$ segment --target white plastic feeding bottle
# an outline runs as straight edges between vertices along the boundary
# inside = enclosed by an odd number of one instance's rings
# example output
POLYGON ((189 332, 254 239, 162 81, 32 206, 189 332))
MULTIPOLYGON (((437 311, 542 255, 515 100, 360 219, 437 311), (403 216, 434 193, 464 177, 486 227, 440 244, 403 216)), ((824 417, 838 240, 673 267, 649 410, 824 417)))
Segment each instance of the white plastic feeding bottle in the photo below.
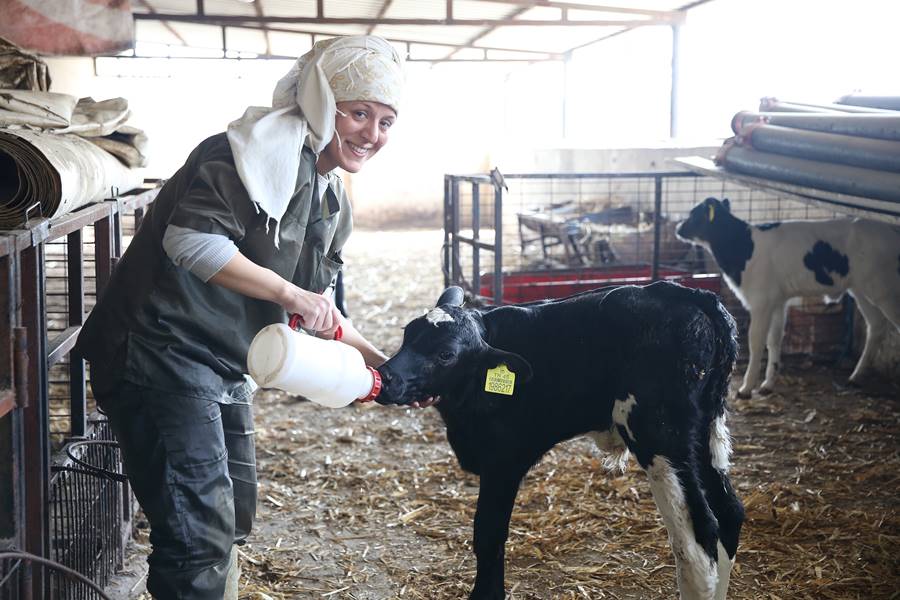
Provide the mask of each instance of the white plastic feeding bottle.
MULTIPOLYGON (((357 400, 364 402, 374 400, 381 391, 381 376, 375 369, 366 366, 362 355, 357 349, 344 343, 316 338, 299 330, 299 315, 293 315, 289 324, 273 324, 265 327, 253 338, 248 353, 248 373, 260 387, 274 388, 305 397, 319 404, 334 408, 346 406, 357 400)), ((334 340, 339 340, 343 331, 339 327, 334 340)))

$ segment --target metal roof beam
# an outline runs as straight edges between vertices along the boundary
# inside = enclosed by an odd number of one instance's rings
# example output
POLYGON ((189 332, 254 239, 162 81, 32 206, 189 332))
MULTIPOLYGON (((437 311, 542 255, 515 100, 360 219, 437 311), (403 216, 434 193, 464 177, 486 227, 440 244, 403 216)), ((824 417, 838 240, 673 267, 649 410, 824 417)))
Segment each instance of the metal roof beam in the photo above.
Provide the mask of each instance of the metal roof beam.
POLYGON ((670 19, 680 22, 685 18, 681 10, 666 11, 629 7, 587 4, 572 2, 545 0, 484 0, 493 3, 526 6, 530 8, 539 7, 610 13, 642 15, 659 19, 670 19))
POLYGON ((451 58, 432 59, 424 58, 408 58, 405 62, 449 63, 528 63, 530 64, 538 62, 558 62, 564 60, 561 57, 555 56, 544 58, 488 58, 459 59, 451 58))
POLYGON ((263 16, 196 14, 178 14, 158 13, 133 13, 135 20, 182 22, 215 25, 230 25, 250 23, 264 23, 337 25, 449 26, 499 27, 512 26, 571 26, 592 27, 605 26, 628 27, 672 25, 673 21, 669 18, 627 19, 570 19, 564 14, 558 19, 456 19, 390 18, 373 18, 353 17, 345 18, 321 17, 263 16))
MULTIPOLYGON (((268 27, 264 25, 261 28, 263 32, 265 41, 266 50, 265 55, 272 55, 271 42, 269 34, 268 27)), ((253 5, 257 16, 264 16, 263 9, 260 2, 254 2, 253 5)))
MULTIPOLYGON (((169 31, 173 36, 186 46, 187 44, 186 40, 168 23, 163 22, 163 27, 169 31)), ((156 14, 155 8, 146 0, 138 0, 138 2, 148 10, 150 14, 156 14)), ((197 0, 197 8, 198 14, 203 14, 203 0, 197 0)))
MULTIPOLYGON (((495 30, 496 30, 497 26, 490 26, 480 32, 467 40, 464 44, 463 48, 472 48, 476 42, 495 30)), ((506 15, 506 19, 512 19, 527 11, 531 7, 524 7, 512 11, 506 15)), ((451 18, 452 14, 452 0, 447 0, 448 6, 448 18, 451 18)), ((450 59, 461 49, 457 49, 447 55, 444 59, 450 59)))
MULTIPOLYGON (((443 48, 466 49, 472 48, 482 50, 501 52, 509 52, 523 54, 541 55, 530 60, 562 60, 563 54, 556 52, 506 47, 486 46, 473 46, 448 42, 434 42, 395 38, 384 38, 391 42, 408 45, 412 44, 426 46, 435 46, 443 48)), ((333 32, 317 30, 317 31, 275 27, 269 27, 265 30, 269 32, 287 33, 300 35, 319 36, 335 36, 346 35, 346 33, 333 32)), ((235 24, 226 26, 230 28, 257 30, 262 30, 260 26, 235 24)), ((267 54, 262 56, 269 58, 280 58, 280 55, 267 54)), ((186 42, 182 41, 183 46, 189 46, 186 42)), ((424 61, 428 59, 418 59, 424 61)))
MULTIPOLYGON (((393 0, 384 0, 376 16, 376 18, 382 18, 385 14, 390 6, 393 0)), ((366 33, 371 35, 374 29, 377 26, 373 24, 368 27, 366 33)))
MULTIPOLYGON (((559 60, 563 57, 562 53, 529 49, 489 46, 473 46, 460 43, 427 41, 396 38, 386 38, 390 42, 401 44, 413 44, 427 46, 435 46, 447 48, 463 49, 476 48, 474 49, 502 52, 512 52, 526 54, 537 54, 549 57, 555 60, 559 60)), ((274 27, 269 27, 267 31, 274 32, 308 35, 327 36, 335 36, 346 35, 346 33, 331 32, 318 30, 315 31, 274 27)), ((256 30, 260 28, 252 25, 230 25, 227 27, 250 29, 256 30)))

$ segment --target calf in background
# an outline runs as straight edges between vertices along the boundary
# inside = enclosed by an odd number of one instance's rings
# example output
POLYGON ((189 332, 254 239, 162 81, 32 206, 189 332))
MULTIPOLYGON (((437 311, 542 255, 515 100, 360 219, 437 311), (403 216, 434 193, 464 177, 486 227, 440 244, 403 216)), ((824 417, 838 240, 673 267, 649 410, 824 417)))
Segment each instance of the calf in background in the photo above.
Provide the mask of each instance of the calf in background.
POLYGON ((519 484, 530 468, 557 443, 588 432, 602 450, 614 452, 622 466, 631 452, 648 475, 652 494, 665 522, 675 557, 678 587, 684 600, 724 600, 744 514, 727 475, 731 446, 725 422, 726 396, 736 351, 734 322, 714 294, 661 281, 645 287, 627 286, 590 291, 560 300, 482 309, 464 308, 461 288, 447 288, 431 311, 407 325, 399 352, 379 368, 384 387, 377 401, 383 404, 404 404, 440 395, 438 410, 446 425, 448 440, 463 469, 480 476, 473 545, 478 569, 470 599, 504 599, 504 548, 519 484))
POLYGON ((729 201, 710 197, 693 208, 687 219, 679 224, 676 233, 684 240, 704 247, 710 251, 724 274, 728 284, 750 313, 749 344, 749 362, 738 396, 749 397, 759 379, 763 347, 768 348, 768 360, 761 392, 773 392, 780 359, 788 299, 796 297, 822 295, 835 300, 846 291, 853 296, 867 324, 866 345, 850 378, 852 383, 859 383, 870 366, 875 350, 892 323, 895 328, 900 328, 900 228, 879 222, 860 219, 843 219, 816 221, 789 221, 752 226, 731 214, 729 201))

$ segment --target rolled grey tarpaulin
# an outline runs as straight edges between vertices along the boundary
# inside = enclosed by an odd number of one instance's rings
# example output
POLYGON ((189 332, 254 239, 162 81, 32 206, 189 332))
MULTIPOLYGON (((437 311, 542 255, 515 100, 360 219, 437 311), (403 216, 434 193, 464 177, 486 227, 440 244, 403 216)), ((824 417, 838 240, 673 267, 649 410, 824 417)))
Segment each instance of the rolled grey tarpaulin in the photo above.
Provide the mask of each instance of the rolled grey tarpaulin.
POLYGON ((765 97, 760 100, 759 110, 763 112, 819 113, 882 113, 886 111, 877 108, 858 106, 853 106, 834 103, 835 104, 815 104, 785 101, 772 97, 765 97))
POLYGON ((857 107, 865 107, 883 109, 896 111, 900 111, 900 96, 880 96, 858 95, 853 94, 843 96, 836 101, 842 105, 851 105, 857 107))
POLYGON ((831 163, 827 163, 763 152, 727 142, 722 148, 716 158, 716 163, 731 171, 788 183, 840 193, 892 202, 900 203, 900 174, 831 163))
POLYGON ((42 216, 50 218, 62 215, 87 204, 108 198, 117 191, 124 192, 142 184, 142 172, 137 169, 129 169, 106 151, 76 135, 47 133, 24 130, 0 129, 0 230, 20 228, 28 217, 42 216), (32 209, 36 203, 39 209, 32 209))
POLYGON ((760 151, 826 162, 837 163, 885 171, 900 173, 900 141, 890 141, 789 128, 763 123, 754 123, 743 128, 737 139, 738 143, 760 151))
POLYGON ((896 115, 890 113, 854 114, 830 114, 762 112, 742 111, 735 114, 732 120, 732 128, 735 133, 741 133, 743 128, 755 122, 764 121, 770 124, 791 128, 826 132, 845 135, 891 140, 900 140, 900 114, 896 115))

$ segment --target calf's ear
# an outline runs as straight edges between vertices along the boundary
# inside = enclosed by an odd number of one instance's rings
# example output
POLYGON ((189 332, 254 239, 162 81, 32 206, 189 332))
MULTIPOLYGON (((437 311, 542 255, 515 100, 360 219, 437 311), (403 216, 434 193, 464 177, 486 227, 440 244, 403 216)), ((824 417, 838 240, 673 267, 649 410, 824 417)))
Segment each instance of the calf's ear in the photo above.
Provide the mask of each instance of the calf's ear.
POLYGON ((722 205, 723 205, 726 211, 730 212, 730 203, 728 199, 726 198, 725 197, 722 201, 722 205))
POLYGON ((452 286, 444 289, 435 306, 449 305, 452 306, 462 306, 464 299, 464 292, 462 288, 458 286, 452 286))
POLYGON ((528 361, 518 354, 490 347, 487 357, 488 368, 493 368, 501 364, 505 364, 509 370, 515 373, 522 383, 529 381, 533 375, 532 367, 528 361))

